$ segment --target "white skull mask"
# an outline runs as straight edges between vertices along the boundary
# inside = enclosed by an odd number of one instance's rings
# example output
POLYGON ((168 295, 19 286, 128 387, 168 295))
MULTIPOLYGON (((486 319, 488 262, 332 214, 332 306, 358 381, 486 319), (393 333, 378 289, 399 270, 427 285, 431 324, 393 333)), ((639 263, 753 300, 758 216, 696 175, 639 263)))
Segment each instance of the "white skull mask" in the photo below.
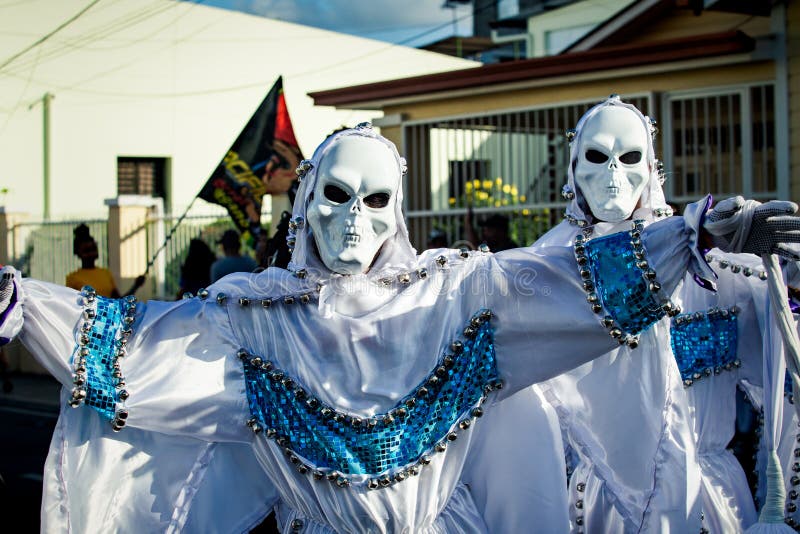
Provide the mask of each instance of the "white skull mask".
POLYGON ((650 176, 648 160, 648 133, 642 121, 632 110, 619 106, 605 106, 587 120, 579 135, 574 172, 575 182, 595 218, 607 222, 620 222, 630 217, 636 207, 650 176))
POLYGON ((322 158, 317 169, 317 179, 312 198, 307 209, 307 218, 322 262, 333 272, 352 275, 367 272, 385 241, 398 230, 394 204, 401 174, 397 160, 388 147, 378 140, 359 136, 346 136, 335 142, 322 158))

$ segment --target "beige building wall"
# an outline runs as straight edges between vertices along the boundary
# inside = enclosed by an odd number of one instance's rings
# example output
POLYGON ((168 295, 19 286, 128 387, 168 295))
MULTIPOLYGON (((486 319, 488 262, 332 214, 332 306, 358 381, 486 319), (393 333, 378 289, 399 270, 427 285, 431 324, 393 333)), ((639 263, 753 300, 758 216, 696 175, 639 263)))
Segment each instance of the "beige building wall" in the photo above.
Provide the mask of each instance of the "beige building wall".
MULTIPOLYGON (((484 94, 471 94, 441 98, 432 95, 428 100, 402 105, 387 106, 384 111, 387 115, 401 113, 408 121, 471 114, 479 114, 501 110, 552 105, 558 103, 601 99, 613 93, 624 94, 638 94, 654 91, 659 92, 678 91, 712 87, 708 82, 713 79, 713 86, 722 86, 769 81, 775 78, 775 69, 771 61, 705 68, 698 66, 691 70, 678 70, 669 72, 649 73, 643 70, 602 73, 604 77, 580 81, 579 77, 555 79, 538 87, 498 90, 484 94)), ((396 142, 400 141, 399 127, 383 129, 384 134, 396 142)))
POLYGON ((789 110, 790 121, 789 126, 790 131, 789 148, 790 180, 791 198, 796 201, 800 198, 800 1, 795 0, 788 2, 786 9, 786 17, 787 25, 786 32, 787 38, 789 110))

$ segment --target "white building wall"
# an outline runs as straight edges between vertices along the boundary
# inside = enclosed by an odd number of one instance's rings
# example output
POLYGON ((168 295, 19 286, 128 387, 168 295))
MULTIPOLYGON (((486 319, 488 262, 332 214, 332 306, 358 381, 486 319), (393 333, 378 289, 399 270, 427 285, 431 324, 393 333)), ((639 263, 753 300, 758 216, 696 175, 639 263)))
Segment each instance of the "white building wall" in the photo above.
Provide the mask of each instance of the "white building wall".
POLYGON ((193 199, 278 76, 283 75, 287 103, 298 140, 306 156, 333 129, 373 118, 377 112, 356 112, 314 107, 308 92, 478 65, 456 58, 294 24, 174 0, 99 3, 63 29, 7 65, 1 65, 86 7, 86 0, 33 0, 4 7, 0 21, 0 187, 9 190, 0 200, 9 210, 41 215, 43 208, 42 103, 29 107, 47 91, 56 95, 51 104, 51 212, 53 219, 105 215, 103 200, 117 195, 116 161, 118 156, 167 157, 171 159, 171 210, 180 212, 193 199))

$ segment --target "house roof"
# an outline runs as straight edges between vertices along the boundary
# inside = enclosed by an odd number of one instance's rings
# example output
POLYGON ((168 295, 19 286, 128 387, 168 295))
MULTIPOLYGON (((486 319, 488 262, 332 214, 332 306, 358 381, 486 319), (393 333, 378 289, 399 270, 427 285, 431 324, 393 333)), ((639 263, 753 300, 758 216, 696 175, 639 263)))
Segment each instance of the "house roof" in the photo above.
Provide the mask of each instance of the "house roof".
POLYGON ((360 108, 379 108, 381 103, 395 99, 404 99, 416 96, 450 92, 478 87, 499 87, 506 84, 615 69, 630 68, 646 65, 699 59, 751 52, 755 47, 755 40, 740 31, 723 32, 651 42, 621 45, 559 55, 494 64, 483 65, 477 67, 340 88, 309 93, 315 105, 360 108))
POLYGON ((675 7, 675 0, 643 0, 626 7, 615 13, 603 22, 569 46, 563 53, 588 51, 593 48, 612 45, 631 33, 634 29, 646 27, 665 15, 665 13, 675 7))

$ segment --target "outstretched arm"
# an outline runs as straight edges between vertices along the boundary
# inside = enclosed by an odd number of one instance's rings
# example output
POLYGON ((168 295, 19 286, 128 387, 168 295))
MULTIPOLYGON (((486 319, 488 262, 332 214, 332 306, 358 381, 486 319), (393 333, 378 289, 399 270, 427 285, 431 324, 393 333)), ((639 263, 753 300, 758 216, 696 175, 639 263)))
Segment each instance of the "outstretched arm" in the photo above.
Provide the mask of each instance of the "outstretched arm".
MULTIPOLYGON (((601 237, 579 236, 572 250, 556 247, 534 247, 499 253, 495 258, 497 265, 490 278, 489 292, 500 296, 491 302, 495 313, 496 343, 499 371, 510 392, 556 375, 592 359, 621 344, 634 348, 638 345, 638 334, 665 316, 679 311, 668 298, 688 270, 711 286, 715 276, 704 260, 699 242, 705 218, 715 221, 729 218, 714 210, 707 212, 706 200, 688 206, 684 218, 676 217, 655 223, 646 228, 637 225, 628 232, 601 237)), ((739 233, 740 251, 781 250, 786 242, 795 240, 800 219, 783 216, 793 207, 787 203, 766 203, 764 209, 753 210, 725 229, 739 233)))
POLYGON ((237 347, 224 311, 214 304, 198 298, 171 303, 152 301, 145 305, 136 302, 134 298, 106 299, 87 289, 79 292, 60 286, 22 278, 13 270, 5 268, 0 293, 7 304, 0 331, 0 337, 7 339, 18 336, 38 361, 71 392, 70 404, 75 407, 86 405, 94 409, 117 430, 127 426, 204 439, 246 441, 252 437, 242 423, 248 416, 239 391, 243 376, 235 356, 237 347))

